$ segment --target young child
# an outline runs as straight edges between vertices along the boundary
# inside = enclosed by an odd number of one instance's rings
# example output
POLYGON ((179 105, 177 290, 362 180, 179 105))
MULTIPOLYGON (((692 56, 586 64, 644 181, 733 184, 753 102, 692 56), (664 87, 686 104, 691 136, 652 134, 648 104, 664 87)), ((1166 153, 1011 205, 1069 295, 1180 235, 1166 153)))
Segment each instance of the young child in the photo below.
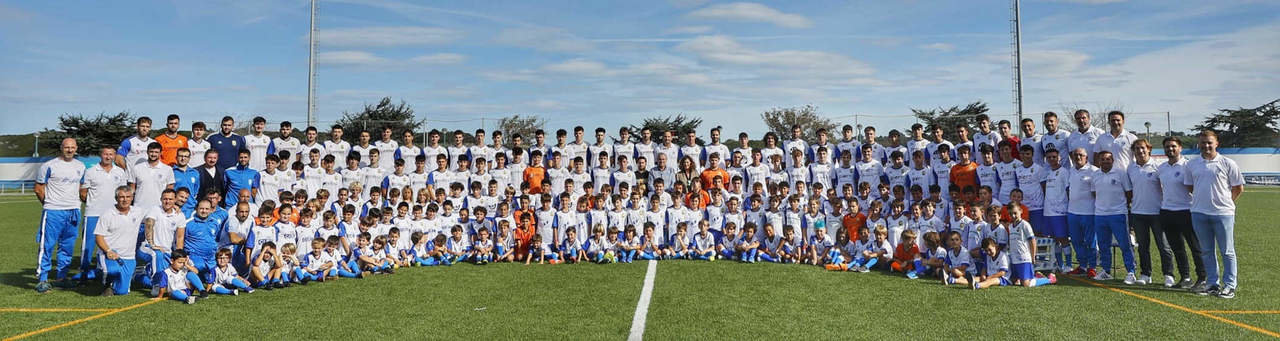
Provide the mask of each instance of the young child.
POLYGON ((982 272, 975 278, 967 278, 962 281, 957 278, 956 283, 963 283, 968 282, 974 290, 996 286, 1006 286, 1011 284, 1009 280, 1009 260, 1007 254, 1003 252, 994 239, 990 238, 985 238, 982 242, 982 247, 985 258, 986 270, 982 272))
POLYGON ((940 277, 939 274, 945 266, 945 260, 947 252, 941 241, 941 236, 949 232, 937 232, 931 231, 925 233, 924 239, 926 248, 921 253, 923 268, 917 272, 925 274, 925 276, 940 277))
POLYGON ((286 287, 293 283, 302 283, 304 284, 310 280, 302 279, 301 272, 300 262, 296 255, 297 251, 296 244, 289 242, 282 245, 279 253, 281 278, 286 287))
POLYGON ((242 291, 251 294, 254 290, 249 286, 247 281, 237 273, 235 267, 231 265, 232 253, 231 249, 221 249, 215 254, 217 265, 210 275, 212 276, 212 291, 217 294, 224 295, 237 295, 242 291))
POLYGON ((716 248, 717 250, 717 257, 728 259, 734 259, 734 252, 738 237, 736 231, 736 226, 731 223, 725 226, 724 232, 717 244, 716 248))
POLYGON ((511 262, 515 261, 516 245, 516 240, 510 230, 511 220, 499 220, 498 223, 499 232, 494 243, 496 257, 495 262, 511 262))
POLYGON ((746 263, 755 263, 759 260, 758 251, 760 244, 755 235, 756 229, 756 225, 752 223, 748 223, 744 226, 742 238, 740 238, 735 248, 739 260, 746 263))
MULTIPOLYGON (((576 228, 572 227, 566 228, 566 236, 559 247, 559 254, 558 259, 568 263, 577 263, 582 260, 587 259, 586 251, 582 249, 582 244, 577 243, 576 228)), ((551 263, 556 265, 556 260, 551 263)))
POLYGON ((802 261, 803 245, 803 240, 795 231, 794 226, 786 225, 783 229, 783 237, 779 246, 779 253, 782 263, 790 263, 794 264, 802 261))
POLYGON ((619 243, 620 251, 619 255, 623 263, 632 263, 643 248, 643 243, 639 236, 637 236, 634 225, 625 225, 624 235, 624 239, 619 243))
POLYGON ((1056 283, 1056 275, 1050 273, 1047 278, 1040 274, 1035 272, 1033 264, 1036 251, 1036 237, 1029 223, 1022 218, 1023 208, 1013 203, 1006 205, 1009 212, 1011 220, 1008 224, 1008 250, 1007 254, 1010 272, 1008 277, 1012 280, 1013 284, 1028 287, 1047 285, 1056 283))
POLYGON ((487 227, 481 227, 478 232, 478 236, 472 244, 474 262, 479 265, 485 265, 494 259, 494 242, 491 238, 489 228, 487 227))
POLYGON ((371 243, 367 232, 361 234, 359 251, 355 254, 363 273, 382 273, 389 274, 394 273, 393 269, 394 265, 386 254, 386 246, 387 242, 385 236, 374 237, 371 243))
POLYGON ((691 258, 690 242, 689 237, 687 234, 687 223, 683 222, 677 224, 676 233, 671 238, 667 252, 666 259, 682 259, 691 258))
POLYGON ((809 240, 808 247, 807 263, 822 266, 830 261, 828 252, 834 245, 834 241, 828 238, 825 232, 825 228, 819 228, 809 240))
POLYGON ((310 243, 312 252, 305 253, 299 275, 304 278, 304 282, 312 280, 323 282, 329 277, 331 272, 337 274, 333 271, 336 264, 334 260, 324 251, 325 241, 318 239, 312 239, 310 243))
POLYGON ((970 274, 971 263, 969 250, 963 246, 962 232, 953 231, 947 234, 946 242, 947 246, 946 255, 944 259, 944 268, 942 272, 942 284, 947 285, 956 284, 965 285, 969 284, 965 277, 970 274))
POLYGON ((783 262, 786 256, 782 249, 782 238, 775 233, 772 223, 764 225, 764 230, 758 254, 759 258, 764 261, 774 263, 783 262))
POLYGON ((346 260, 346 254, 342 245, 342 238, 338 236, 328 236, 325 241, 325 251, 328 255, 336 264, 335 268, 330 275, 335 275, 342 278, 360 278, 360 273, 351 268, 346 260))
MULTIPOLYGON (((851 262, 855 255, 857 246, 856 239, 852 240, 843 232, 838 232, 835 238, 835 244, 828 252, 828 261, 824 266, 827 270, 836 271, 847 271, 849 267, 848 263, 851 262)), ((860 228, 859 231, 866 229, 860 228)))
POLYGON ((613 249, 613 245, 607 240, 606 233, 603 225, 595 225, 593 235, 589 242, 587 254, 588 258, 597 264, 612 263, 616 261, 613 249))
POLYGON ((641 239, 641 248, 639 253, 640 259, 651 260, 659 259, 662 255, 663 249, 660 243, 660 238, 655 235, 655 224, 648 222, 644 222, 644 235, 641 239))
POLYGON ((857 249, 858 254, 854 257, 853 261, 848 267, 851 271, 864 272, 868 272, 878 264, 888 259, 890 252, 893 248, 890 245, 887 238, 888 234, 888 229, 882 225, 877 225, 873 233, 875 238, 870 237, 870 231, 861 231, 860 237, 862 238, 857 249))
POLYGON ((280 280, 281 275, 279 266, 279 258, 275 253, 275 242, 267 241, 257 247, 251 263, 250 278, 251 282, 255 283, 256 287, 268 290, 284 287, 280 280))
POLYGON ((464 237, 461 225, 455 225, 450 230, 451 236, 448 240, 445 249, 445 257, 449 264, 464 262, 470 259, 471 253, 470 242, 464 237))
POLYGON ((918 278, 917 270, 922 270, 923 266, 918 245, 916 244, 917 234, 916 230, 907 229, 901 234, 900 243, 895 249, 892 262, 889 269, 893 272, 904 272, 908 278, 913 279, 918 278))
POLYGON ((186 250, 178 249, 171 253, 169 267, 155 275, 154 284, 155 297, 159 298, 167 296, 173 299, 190 304, 194 304, 197 298, 196 294, 202 298, 207 298, 207 293, 199 289, 204 287, 195 271, 187 264, 188 256, 186 250))

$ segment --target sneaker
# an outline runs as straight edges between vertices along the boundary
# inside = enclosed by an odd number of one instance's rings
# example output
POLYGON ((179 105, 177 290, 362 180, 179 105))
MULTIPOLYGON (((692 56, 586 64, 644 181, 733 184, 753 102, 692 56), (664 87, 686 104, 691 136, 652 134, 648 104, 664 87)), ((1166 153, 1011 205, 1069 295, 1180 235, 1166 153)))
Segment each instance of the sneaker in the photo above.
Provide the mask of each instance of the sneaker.
POLYGON ((208 291, 200 291, 198 297, 201 299, 205 299, 209 297, 208 291))
POLYGON ((1176 285, 1176 281, 1174 277, 1169 275, 1165 275, 1164 286, 1167 288, 1172 288, 1176 285))
POLYGON ((907 278, 912 279, 916 279, 918 278, 918 274, 914 271, 911 271, 906 274, 906 276, 907 278))
POLYGON ((68 279, 59 280, 52 285, 58 288, 65 289, 69 289, 77 287, 82 283, 79 281, 74 281, 68 278, 68 279))
POLYGON ((1085 273, 1086 277, 1089 278, 1093 278, 1097 276, 1098 274, 1097 270, 1093 268, 1089 268, 1085 273))
POLYGON ((1230 299, 1235 297, 1235 295, 1236 289, 1234 288, 1228 287, 1221 290, 1217 295, 1217 297, 1226 299, 1230 299))
POLYGON ((265 290, 270 291, 274 289, 272 285, 271 284, 267 284, 260 287, 260 288, 265 290))
POLYGON ((231 295, 234 296, 238 296, 240 291, 238 290, 240 289, 234 289, 231 291, 231 295))
POLYGON ((197 298, 194 296, 188 296, 185 302, 187 303, 185 304, 193 304, 196 302, 197 298))
POLYGON ((1189 278, 1184 278, 1179 282, 1178 287, 1179 287, 1183 289, 1190 289, 1194 287, 1195 283, 1195 281, 1189 278))
POLYGON ((1056 284, 1057 282, 1057 276, 1054 274, 1050 273, 1048 276, 1049 282, 1051 284, 1056 284))
POLYGON ((971 288, 975 290, 977 290, 981 287, 979 287, 979 283, 976 281, 971 281, 970 284, 971 288))
POLYGON ((42 294, 47 292, 51 290, 52 286, 46 281, 43 281, 38 283, 35 287, 35 291, 42 294))
POLYGON ((1136 283, 1139 285, 1146 285, 1152 283, 1152 278, 1148 275, 1142 275, 1137 279, 1136 283))
POLYGON ((1133 285, 1138 282, 1137 281, 1134 273, 1130 272, 1128 272, 1125 277, 1123 282, 1127 285, 1133 285))
POLYGON ((1045 278, 1045 275, 1042 273, 1038 272, 1034 272, 1033 278, 1045 278))
POLYGON ((1198 295, 1204 296, 1217 295, 1221 289, 1216 285, 1211 286, 1206 284, 1205 286, 1201 286, 1196 288, 1195 293, 1198 295))
POLYGON ((945 270, 942 274, 943 280, 943 284, 945 285, 949 285, 953 283, 954 282, 952 279, 951 275, 946 271, 945 270))
POLYGON ((102 292, 101 296, 106 297, 114 296, 115 295, 113 290, 111 288, 107 288, 102 292))
POLYGON ((250 288, 245 291, 245 292, 251 294, 255 291, 253 288, 250 288))
POLYGON ((1103 271, 1105 272, 1096 272, 1096 275, 1092 277, 1093 280, 1098 281, 1106 281, 1113 280, 1114 278, 1110 273, 1103 271))
POLYGON ((1086 274, 1086 270, 1084 268, 1080 267, 1076 267, 1076 268, 1068 272, 1069 275, 1073 275, 1078 276, 1086 274))
POLYGON ((395 272, 395 270, 391 268, 387 268, 385 271, 386 274, 394 274, 395 272))
POLYGON ((1199 279, 1195 284, 1192 288, 1199 288, 1208 286, 1207 281, 1203 279, 1199 279))
POLYGON ((1058 273, 1066 274, 1072 271, 1073 271, 1068 265, 1064 265, 1059 269, 1058 273))
POLYGON ((861 273, 867 273, 871 271, 869 267, 865 266, 860 266, 859 268, 861 273))

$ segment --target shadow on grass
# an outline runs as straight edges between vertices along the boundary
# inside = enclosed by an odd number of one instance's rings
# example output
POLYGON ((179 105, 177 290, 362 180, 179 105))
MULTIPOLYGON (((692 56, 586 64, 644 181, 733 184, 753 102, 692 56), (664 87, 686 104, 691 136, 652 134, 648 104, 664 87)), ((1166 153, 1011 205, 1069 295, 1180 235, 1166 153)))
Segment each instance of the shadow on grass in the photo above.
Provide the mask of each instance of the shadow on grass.
MULTIPOLYGON (((0 285, 9 286, 34 292, 37 282, 34 268, 27 268, 16 272, 0 273, 0 285)), ((71 292, 86 296, 100 296, 106 288, 100 279, 91 279, 70 288, 60 288, 56 286, 52 289, 56 291, 71 292)), ((133 285, 133 290, 142 289, 136 282, 133 285)))

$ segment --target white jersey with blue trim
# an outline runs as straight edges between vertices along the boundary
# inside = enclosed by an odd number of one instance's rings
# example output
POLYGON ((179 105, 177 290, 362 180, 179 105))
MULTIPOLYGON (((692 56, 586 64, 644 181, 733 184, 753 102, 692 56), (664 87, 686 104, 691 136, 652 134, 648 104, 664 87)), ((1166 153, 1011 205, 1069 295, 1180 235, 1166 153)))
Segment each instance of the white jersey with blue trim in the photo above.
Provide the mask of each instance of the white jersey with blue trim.
POLYGON ((88 190, 86 203, 85 216, 90 217, 96 217, 113 207, 115 203, 115 189, 128 184, 128 173, 123 169, 117 166, 111 165, 109 170, 99 163, 86 170, 80 188, 88 190))
POLYGON ((266 165, 266 156, 274 152, 274 146, 270 137, 264 134, 258 135, 251 134, 243 136, 246 146, 250 153, 249 168, 260 171, 265 169, 266 165))
POLYGON ((1010 263, 1009 258, 1006 252, 1000 251, 994 258, 990 255, 985 255, 986 272, 986 276, 992 276, 999 272, 1004 271, 1002 278, 1008 280, 1010 274, 1009 267, 1010 263))
POLYGON ((130 168, 136 164, 147 161, 147 149, 150 143, 155 142, 155 140, 149 137, 141 137, 133 135, 123 141, 117 150, 117 154, 124 156, 126 168, 130 168))
MULTIPOLYGON (((65 161, 60 157, 44 162, 37 173, 36 184, 45 184, 45 200, 42 208, 49 210, 59 210, 80 209, 79 190, 85 174, 85 165, 81 161, 73 159, 69 161, 65 161)), ((114 203, 114 188, 111 188, 111 195, 114 203)))

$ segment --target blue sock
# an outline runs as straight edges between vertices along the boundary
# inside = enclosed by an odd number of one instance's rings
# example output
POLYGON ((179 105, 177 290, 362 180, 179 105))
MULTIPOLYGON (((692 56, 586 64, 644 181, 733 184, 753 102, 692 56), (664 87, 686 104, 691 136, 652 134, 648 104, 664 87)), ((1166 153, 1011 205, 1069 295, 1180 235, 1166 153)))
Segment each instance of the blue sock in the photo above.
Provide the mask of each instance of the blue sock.
POLYGON ((1035 287, 1047 285, 1051 284, 1048 278, 1037 278, 1033 279, 1033 285, 1031 286, 1035 287))
POLYGON ((875 266, 877 264, 878 260, 878 258, 872 258, 868 260, 867 259, 866 264, 862 265, 867 268, 871 268, 875 266))

